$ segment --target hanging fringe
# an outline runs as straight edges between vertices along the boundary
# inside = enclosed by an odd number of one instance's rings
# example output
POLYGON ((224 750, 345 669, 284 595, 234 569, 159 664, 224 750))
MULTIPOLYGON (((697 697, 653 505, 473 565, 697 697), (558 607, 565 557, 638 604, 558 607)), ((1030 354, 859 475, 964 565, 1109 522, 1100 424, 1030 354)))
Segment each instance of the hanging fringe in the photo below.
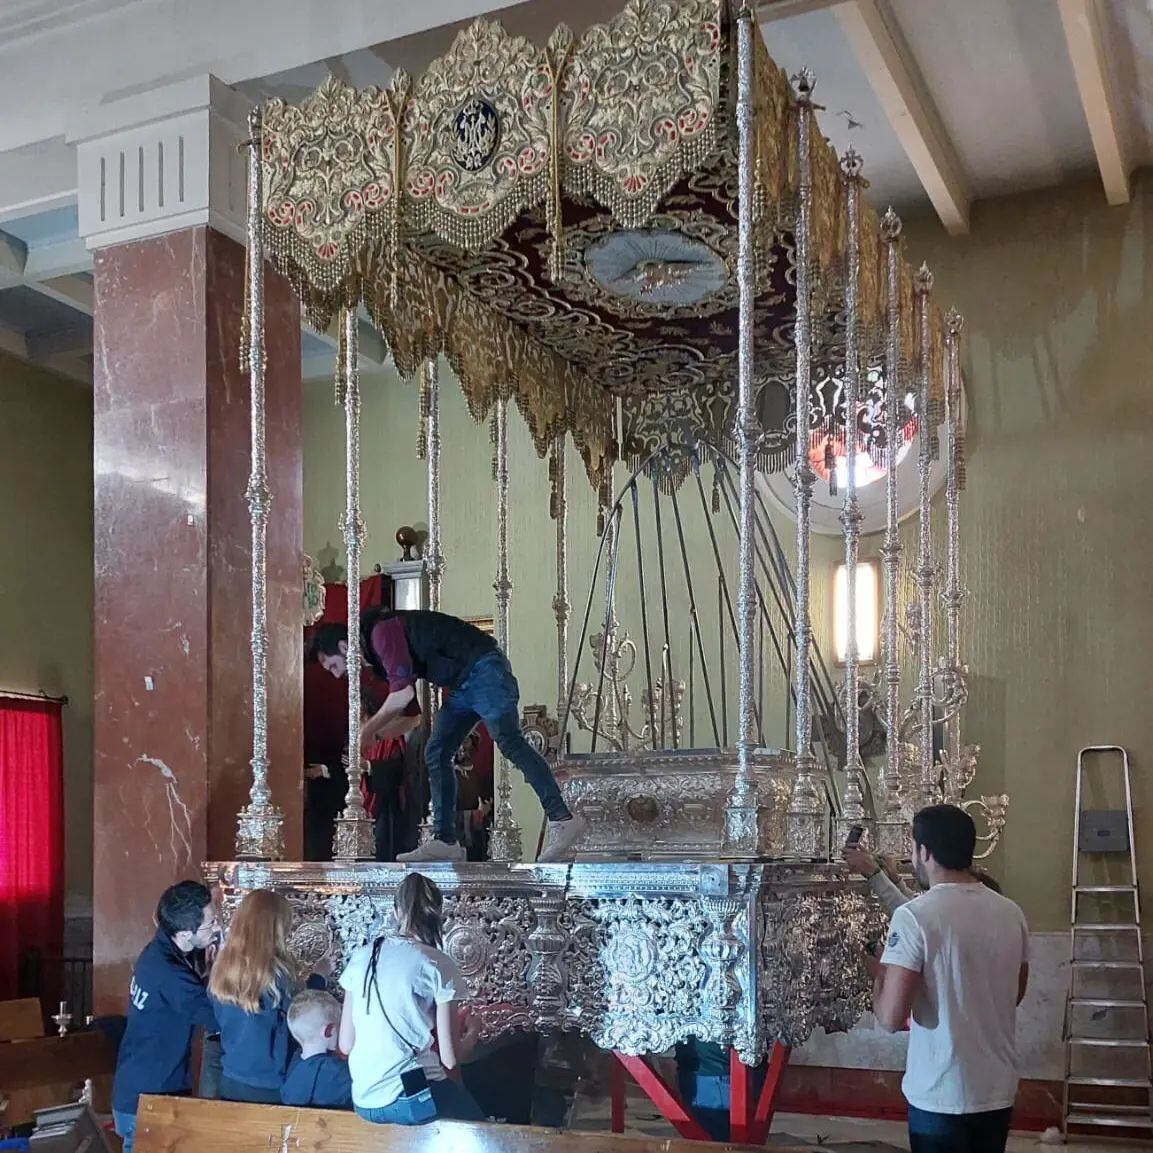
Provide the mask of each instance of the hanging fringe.
POLYGON ((428 376, 421 365, 419 400, 419 413, 417 447, 418 459, 423 461, 427 459, 428 420, 431 407, 431 396, 428 376))
POLYGON ((347 349, 345 327, 343 323, 338 324, 338 339, 336 361, 336 366, 334 374, 334 396, 335 404, 339 407, 344 406, 347 386, 346 364, 347 356, 347 349))

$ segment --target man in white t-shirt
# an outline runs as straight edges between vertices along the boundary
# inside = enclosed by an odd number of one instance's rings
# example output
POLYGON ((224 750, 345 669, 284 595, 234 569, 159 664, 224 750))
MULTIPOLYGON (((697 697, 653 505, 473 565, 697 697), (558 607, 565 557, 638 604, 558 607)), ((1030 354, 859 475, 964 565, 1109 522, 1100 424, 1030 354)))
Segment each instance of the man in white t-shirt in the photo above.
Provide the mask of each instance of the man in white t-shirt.
POLYGON ((1004 1153, 1017 1082, 1015 1031, 1016 1007, 1024 997, 1028 974, 1026 921, 1018 905, 984 886, 971 872, 977 832, 971 817, 957 806, 937 805, 919 810, 913 821, 914 861, 919 880, 929 891, 894 911, 886 944, 875 974, 873 1011, 882 1029, 898 1032, 912 1016, 903 1091, 909 1106, 909 1131, 912 1153, 1004 1153))

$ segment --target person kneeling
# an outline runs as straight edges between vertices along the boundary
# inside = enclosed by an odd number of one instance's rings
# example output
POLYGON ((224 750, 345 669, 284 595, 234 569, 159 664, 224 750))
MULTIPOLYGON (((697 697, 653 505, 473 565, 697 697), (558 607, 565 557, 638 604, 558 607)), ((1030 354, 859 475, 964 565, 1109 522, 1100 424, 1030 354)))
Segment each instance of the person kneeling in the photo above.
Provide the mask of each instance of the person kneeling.
POLYGON ((358 1115, 371 1122, 419 1125, 437 1118, 477 1121, 486 1119, 476 1102, 458 1080, 458 1065, 475 1038, 467 1030, 463 1035, 457 1004, 468 996, 466 983, 456 963, 442 949, 443 897, 437 885, 416 873, 405 876, 394 897, 398 936, 382 936, 355 951, 339 980, 345 994, 339 1037, 341 1050, 348 1054, 354 1107, 358 1115))
POLYGON ((336 1051, 341 1006, 329 992, 306 988, 295 996, 287 1012, 287 1027, 300 1049, 293 1058, 280 1092, 282 1105, 334 1109, 348 1109, 352 1107, 351 1080, 348 1064, 336 1051))

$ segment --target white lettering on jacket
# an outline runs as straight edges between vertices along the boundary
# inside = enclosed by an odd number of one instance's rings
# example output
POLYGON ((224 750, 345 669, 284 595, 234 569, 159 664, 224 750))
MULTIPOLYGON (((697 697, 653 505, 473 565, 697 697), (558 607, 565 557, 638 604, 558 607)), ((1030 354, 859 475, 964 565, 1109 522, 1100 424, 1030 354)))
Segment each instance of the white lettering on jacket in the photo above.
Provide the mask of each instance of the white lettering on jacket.
POLYGON ((149 993, 141 988, 133 976, 130 985, 130 998, 134 1007, 139 1011, 144 1009, 149 993))

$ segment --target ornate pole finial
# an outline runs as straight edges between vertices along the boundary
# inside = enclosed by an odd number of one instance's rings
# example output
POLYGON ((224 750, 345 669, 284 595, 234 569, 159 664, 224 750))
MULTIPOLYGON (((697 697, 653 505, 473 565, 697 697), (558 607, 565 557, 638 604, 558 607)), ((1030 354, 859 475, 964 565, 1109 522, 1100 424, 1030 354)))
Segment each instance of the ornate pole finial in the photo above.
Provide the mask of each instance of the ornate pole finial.
POLYGON ((886 209, 881 221, 881 231, 883 239, 887 242, 894 242, 901 234, 903 227, 901 219, 891 206, 886 209))
POLYGON ((812 95, 815 88, 815 76, 812 70, 807 66, 803 66, 791 79, 796 98, 799 102, 807 104, 811 101, 812 95))
POLYGON ((848 181, 858 181, 862 179, 863 167, 863 158, 851 145, 841 158, 840 165, 842 172, 848 181))
POLYGON ((954 337, 959 336, 964 326, 964 318, 955 307, 950 307, 946 314, 945 319, 947 330, 950 335, 954 337))
POLYGON ((914 286, 916 291, 921 294, 927 294, 933 291, 934 283, 934 276, 927 263, 923 262, 914 275, 914 286))

